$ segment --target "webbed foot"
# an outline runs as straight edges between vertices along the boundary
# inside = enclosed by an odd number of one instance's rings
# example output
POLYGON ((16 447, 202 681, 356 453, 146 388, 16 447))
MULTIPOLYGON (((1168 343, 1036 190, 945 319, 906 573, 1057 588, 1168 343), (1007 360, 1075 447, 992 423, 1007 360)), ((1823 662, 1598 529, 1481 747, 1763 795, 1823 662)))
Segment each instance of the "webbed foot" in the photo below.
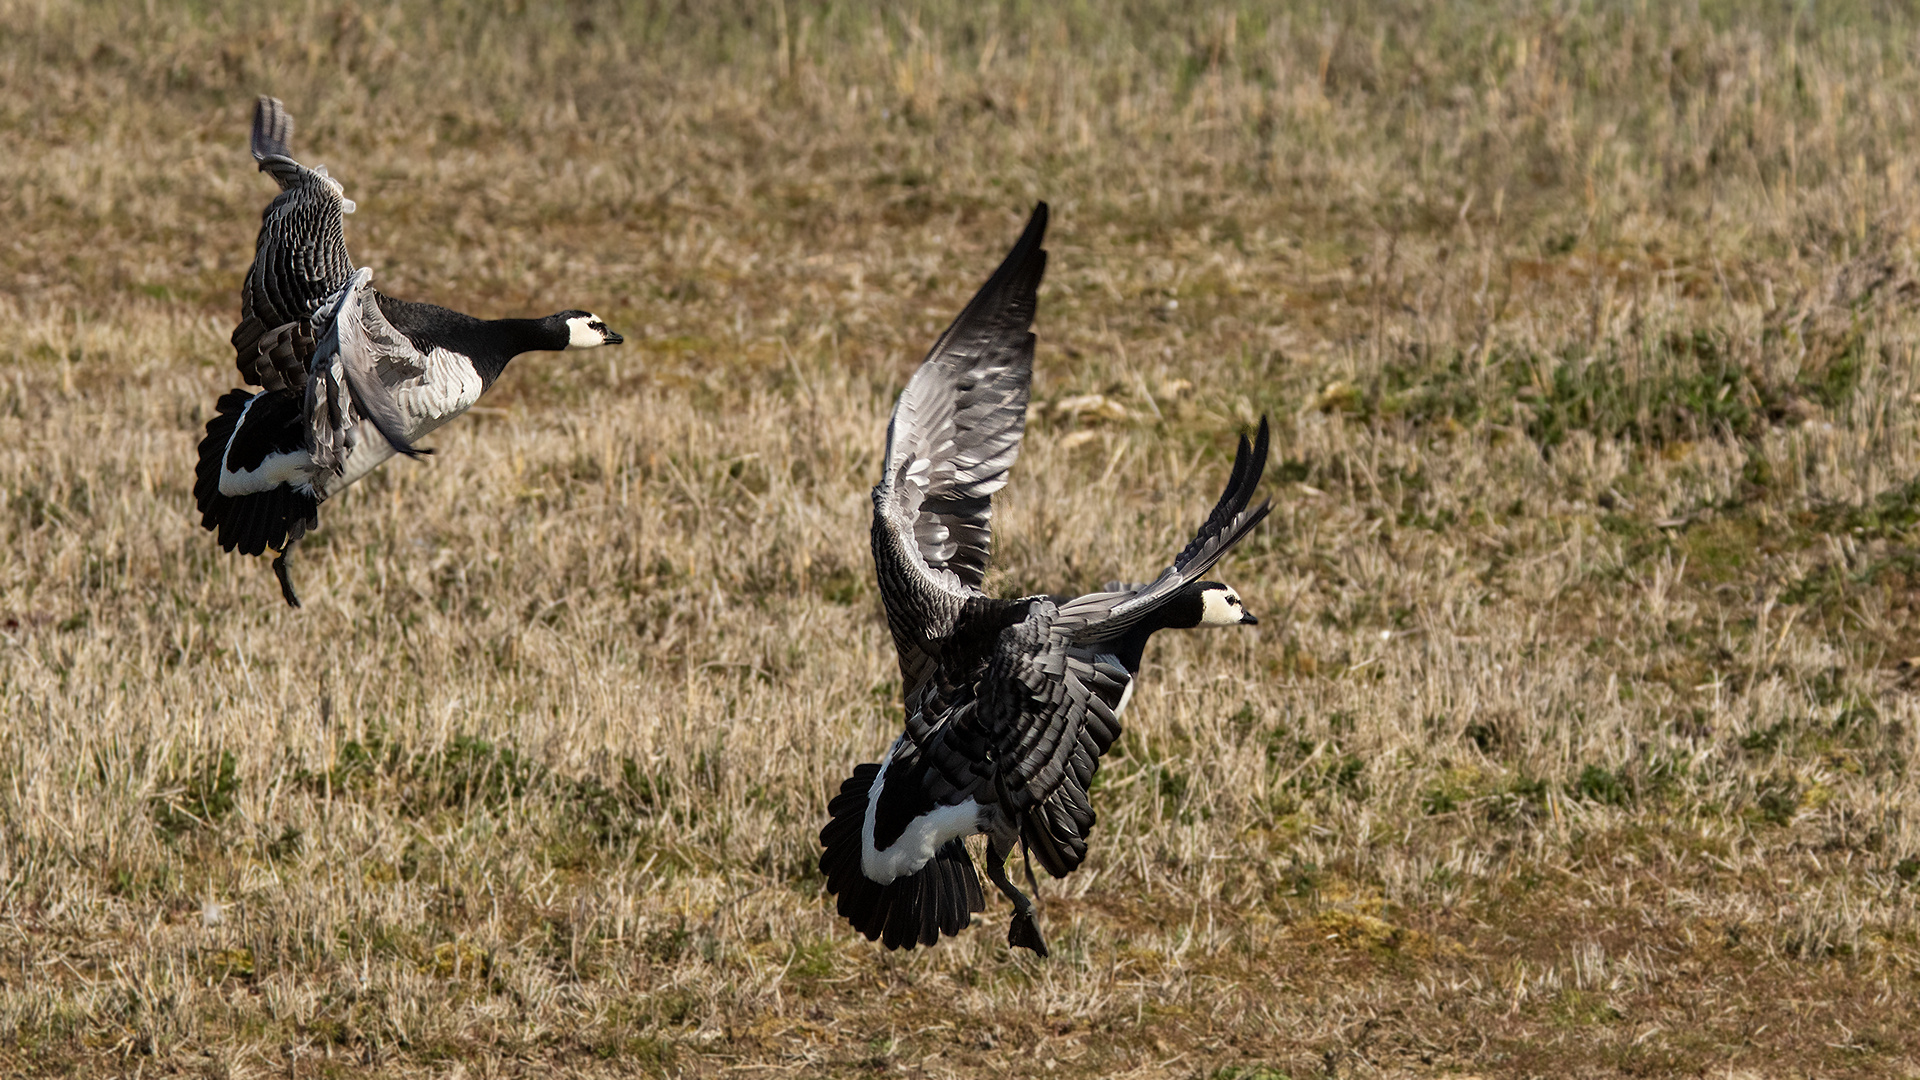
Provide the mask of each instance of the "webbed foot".
POLYGON ((1011 920, 1008 933, 1008 942, 1010 946, 1027 948, 1041 958, 1049 957, 1050 951, 1031 909, 1024 911, 1016 911, 1011 920))

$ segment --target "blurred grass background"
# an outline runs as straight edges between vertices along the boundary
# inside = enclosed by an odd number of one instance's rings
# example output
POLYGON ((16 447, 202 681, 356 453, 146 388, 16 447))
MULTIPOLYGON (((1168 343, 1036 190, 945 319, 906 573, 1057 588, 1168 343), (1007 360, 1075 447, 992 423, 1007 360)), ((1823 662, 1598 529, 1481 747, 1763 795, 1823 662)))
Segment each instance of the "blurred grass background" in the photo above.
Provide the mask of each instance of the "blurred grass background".
POLYGON ((1920 979, 1913 609, 1920 600, 1914 231, 1917 19, 1904 5, 930 4, 0 4, 0 887, 0 1067, 50 1075, 710 1075, 753 1067, 816 1075, 1907 1075, 1920 1068, 1909 1008, 1920 979), (996 588, 1061 590, 1152 573, 1179 548, 1224 481, 1235 431, 1275 416, 1274 517, 1221 570, 1264 619, 1257 632, 1159 641, 1094 800, 1101 816, 1088 868, 1041 891, 1054 960, 1007 955, 1002 911, 932 952, 882 954, 837 923, 812 862, 826 794, 898 730, 897 677, 865 554, 867 500, 892 394, 1043 197, 1055 207, 1030 437, 998 521, 996 588), (382 289, 491 316, 588 307, 629 336, 621 350, 522 359, 426 465, 396 462, 331 505, 297 562, 309 607, 284 611, 265 567, 219 553, 190 508, 192 445, 233 368, 226 338, 269 184, 244 150, 256 94, 287 100, 302 161, 328 164, 358 204, 347 239, 382 289))

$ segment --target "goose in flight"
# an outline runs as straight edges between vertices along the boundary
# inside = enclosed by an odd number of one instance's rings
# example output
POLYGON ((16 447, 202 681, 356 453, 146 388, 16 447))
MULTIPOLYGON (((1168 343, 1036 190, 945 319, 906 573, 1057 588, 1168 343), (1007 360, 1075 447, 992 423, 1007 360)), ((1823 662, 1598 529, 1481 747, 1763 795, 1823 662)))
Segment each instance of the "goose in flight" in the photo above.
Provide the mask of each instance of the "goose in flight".
POLYGON ((991 547, 991 497, 1006 483, 1023 435, 1035 340, 1030 330, 1046 259, 1041 244, 1049 213, 1042 202, 1005 260, 939 340, 897 400, 889 428, 882 475, 873 492, 872 542, 878 581, 902 674, 906 729, 878 763, 858 765, 829 805, 820 866, 841 917, 890 949, 929 945, 958 932, 986 905, 965 838, 984 833, 986 875, 1014 906, 1008 944, 1048 954, 1030 902, 1008 879, 1004 865, 1018 842, 1053 876, 1063 876, 1082 864, 1095 817, 1087 795, 1101 757, 1115 742, 1149 636, 1162 629, 1255 624, 1233 589, 1200 577, 1267 515, 1270 503, 1249 508, 1267 459, 1269 435, 1264 417, 1252 445, 1242 435, 1226 491, 1187 548, 1149 584, 1111 584, 1091 595, 994 598, 980 591, 991 547))
POLYGON ((264 211, 253 263, 241 288, 242 317, 231 338, 242 380, 260 390, 232 390, 219 399, 199 449, 194 492, 204 528, 215 530, 222 549, 256 556, 274 549, 273 567, 287 604, 301 606, 286 565, 292 546, 318 523, 319 504, 397 454, 421 456, 415 442, 471 407, 515 356, 527 352, 588 348, 621 343, 622 337, 589 312, 573 309, 538 319, 483 320, 439 306, 396 299, 371 288, 372 270, 352 266, 343 238, 343 216, 356 208, 324 166, 308 169, 291 157, 292 117, 277 99, 262 96, 255 106, 250 143, 253 156, 282 189, 264 211))

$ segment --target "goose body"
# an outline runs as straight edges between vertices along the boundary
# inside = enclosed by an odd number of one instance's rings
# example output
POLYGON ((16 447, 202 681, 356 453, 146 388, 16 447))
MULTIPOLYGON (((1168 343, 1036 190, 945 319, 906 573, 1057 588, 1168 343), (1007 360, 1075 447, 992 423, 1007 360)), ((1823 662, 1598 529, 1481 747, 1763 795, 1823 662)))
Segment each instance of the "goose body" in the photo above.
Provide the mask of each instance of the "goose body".
POLYGON ((1095 817, 1088 795, 1100 759, 1117 737, 1149 637, 1163 629, 1256 623, 1232 589, 1199 578, 1268 514, 1268 503, 1249 508, 1269 450, 1265 419, 1253 444, 1243 436, 1225 492, 1192 542, 1157 578, 1144 584, 1111 583, 1095 594, 993 598, 980 591, 991 549, 991 496, 1005 485, 1024 431, 1035 341, 1030 329, 1045 263, 1043 202, 1004 262, 939 340, 900 396, 890 424, 883 476, 873 492, 871 539, 879 584, 903 678, 905 729, 879 762, 858 765, 829 804, 820 866, 842 917, 890 949, 932 944, 963 929, 985 901, 965 838, 985 834, 987 876, 1015 906, 1008 942, 1047 954, 1031 903, 1006 877, 1004 863, 1019 843, 1054 877, 1070 873, 1083 862, 1095 817))
POLYGON ((239 373, 257 391, 235 389, 220 397, 199 449, 195 493, 204 528, 215 531, 223 549, 254 555, 277 551, 274 567, 287 603, 300 606, 286 568, 287 552, 317 522, 318 505, 398 454, 423 455, 414 443, 474 405, 517 354, 619 344, 622 338, 589 312, 572 310, 537 319, 484 320, 436 305, 400 300, 372 289, 372 270, 353 267, 345 246, 343 220, 355 207, 323 165, 309 170, 291 157, 292 118, 277 100, 262 97, 256 106, 250 145, 255 158, 282 190, 264 211, 255 256, 242 289, 242 317, 232 336, 239 373))

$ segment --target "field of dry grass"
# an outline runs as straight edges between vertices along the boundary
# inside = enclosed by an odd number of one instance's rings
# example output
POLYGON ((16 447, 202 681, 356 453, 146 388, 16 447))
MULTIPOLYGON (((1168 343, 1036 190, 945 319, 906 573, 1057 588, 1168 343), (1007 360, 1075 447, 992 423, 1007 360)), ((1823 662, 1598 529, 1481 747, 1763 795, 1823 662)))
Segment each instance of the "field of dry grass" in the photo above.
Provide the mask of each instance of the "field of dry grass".
POLYGON ((1920 706, 1920 362, 1919 20, 1874 4, 1573 7, 1259 4, 729 5, 365 3, 140 5, 0 0, 0 1048, 0 1073, 83 1076, 1114 1075, 1242 1080, 1336 1076, 1909 1076, 1920 1074, 1920 706), (812 860, 827 792, 898 730, 898 677, 871 581, 865 520, 890 398, 1041 197, 1055 205, 1030 435, 998 521, 997 588, 1063 590, 1152 573, 1177 550, 1223 483, 1235 431, 1275 415, 1274 516, 1220 571, 1264 618, 1258 630, 1159 640, 1094 798, 1101 818, 1087 869, 1040 888, 1053 959, 1008 954, 1004 911, 938 949, 887 955, 837 923, 812 860), (385 290, 494 316, 590 307, 629 337, 622 349, 523 358, 426 463, 395 462, 329 506, 297 563, 307 608, 284 609, 264 562, 221 555, 191 509, 192 446, 231 370, 237 288, 270 185, 244 152, 249 108, 261 91, 289 102, 303 160, 328 164, 358 202, 348 241, 385 290))

